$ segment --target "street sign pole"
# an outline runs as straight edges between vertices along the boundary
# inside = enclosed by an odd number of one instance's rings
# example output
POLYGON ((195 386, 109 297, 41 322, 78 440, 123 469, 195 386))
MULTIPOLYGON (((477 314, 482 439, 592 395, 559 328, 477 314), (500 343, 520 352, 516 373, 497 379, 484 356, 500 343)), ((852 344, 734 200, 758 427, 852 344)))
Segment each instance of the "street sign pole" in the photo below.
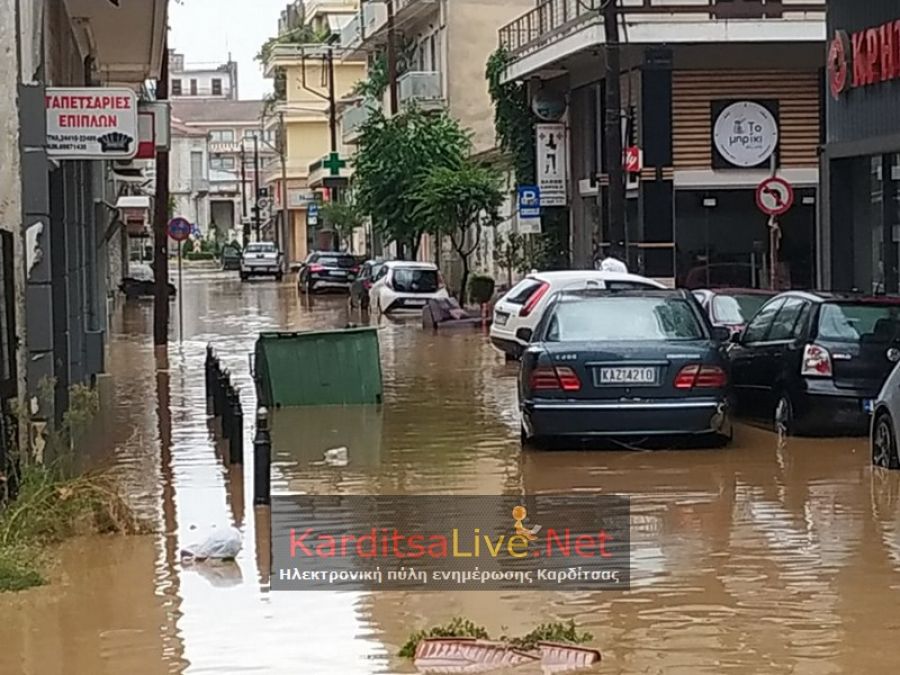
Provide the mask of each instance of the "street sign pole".
POLYGON ((178 248, 177 266, 178 272, 178 291, 177 295, 179 318, 179 342, 183 342, 184 332, 183 299, 183 271, 182 266, 183 250, 182 252, 183 247, 180 242, 177 248, 178 248))

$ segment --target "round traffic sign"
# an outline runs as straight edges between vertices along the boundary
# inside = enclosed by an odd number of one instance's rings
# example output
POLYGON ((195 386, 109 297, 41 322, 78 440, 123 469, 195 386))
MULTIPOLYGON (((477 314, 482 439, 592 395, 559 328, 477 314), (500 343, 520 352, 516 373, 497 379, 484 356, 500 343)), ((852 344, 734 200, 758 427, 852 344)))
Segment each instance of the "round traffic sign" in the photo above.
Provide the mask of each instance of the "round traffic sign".
POLYGON ((181 217, 174 217, 169 221, 168 228, 168 233, 170 238, 177 242, 181 242, 187 240, 190 236, 194 226, 187 220, 181 217))
POLYGON ((269 198, 264 197, 257 200, 257 204, 260 210, 266 210, 270 206, 271 202, 269 198))
POLYGON ((771 177, 761 182, 756 191, 756 202, 759 209, 767 215, 776 216, 786 213, 794 203, 794 192, 792 186, 784 179, 777 177, 771 177))

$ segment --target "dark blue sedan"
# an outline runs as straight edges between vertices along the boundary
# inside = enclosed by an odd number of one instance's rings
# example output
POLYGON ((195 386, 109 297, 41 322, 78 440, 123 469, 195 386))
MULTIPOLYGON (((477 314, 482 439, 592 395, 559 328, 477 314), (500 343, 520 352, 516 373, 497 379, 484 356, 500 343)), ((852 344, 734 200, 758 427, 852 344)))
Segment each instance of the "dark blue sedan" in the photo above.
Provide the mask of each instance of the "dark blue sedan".
POLYGON ((714 329, 695 300, 685 291, 588 291, 563 292, 555 296, 533 334, 520 336, 530 344, 523 357, 519 377, 519 398, 521 407, 523 444, 538 446, 555 439, 632 438, 691 436, 702 442, 722 446, 730 442, 732 430, 729 415, 729 372, 723 344, 728 338, 727 329, 714 329))

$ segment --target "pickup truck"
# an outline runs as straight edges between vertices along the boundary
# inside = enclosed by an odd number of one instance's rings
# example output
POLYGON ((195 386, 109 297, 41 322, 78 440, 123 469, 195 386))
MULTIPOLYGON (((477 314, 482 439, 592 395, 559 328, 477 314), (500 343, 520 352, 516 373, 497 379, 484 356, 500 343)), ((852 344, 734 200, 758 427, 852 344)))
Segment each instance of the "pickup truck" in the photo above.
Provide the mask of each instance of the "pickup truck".
POLYGON ((273 242, 256 242, 248 244, 242 255, 240 269, 240 277, 242 281, 252 276, 273 276, 280 282, 283 277, 283 255, 273 242))

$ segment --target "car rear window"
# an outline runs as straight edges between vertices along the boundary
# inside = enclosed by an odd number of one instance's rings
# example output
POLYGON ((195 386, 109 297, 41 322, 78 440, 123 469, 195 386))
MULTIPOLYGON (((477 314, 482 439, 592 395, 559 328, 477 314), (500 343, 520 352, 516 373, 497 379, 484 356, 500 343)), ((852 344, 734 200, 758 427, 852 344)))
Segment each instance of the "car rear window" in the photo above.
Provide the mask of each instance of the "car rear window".
POLYGON ((622 280, 618 281, 612 280, 607 280, 603 282, 606 289, 613 290, 631 290, 654 289, 659 288, 656 285, 638 281, 628 281, 622 280))
POLYGON ((395 290, 400 292, 415 293, 432 293, 437 291, 439 287, 438 271, 431 269, 399 268, 395 268, 393 272, 392 285, 395 290))
POLYGON ((820 311, 818 334, 819 338, 826 340, 855 343, 868 342, 889 344, 900 337, 900 305, 887 305, 852 303, 826 303, 820 311))
POLYGON ((753 318, 762 306, 773 296, 765 295, 744 295, 736 294, 732 296, 740 307, 740 310, 745 320, 748 321, 753 318))
POLYGON ((323 255, 315 257, 314 262, 326 267, 337 267, 347 269, 354 268, 357 264, 355 258, 351 256, 323 255))
POLYGON ((548 325, 547 341, 556 342, 592 341, 646 341, 693 340, 706 339, 705 332, 689 303, 681 298, 649 297, 614 297, 563 299, 556 307, 548 325))
POLYGON ((738 325, 745 323, 746 317, 739 302, 735 297, 727 296, 716 296, 713 301, 712 306, 712 317, 714 321, 718 323, 738 325))
POLYGON ((526 304, 533 294, 542 286, 542 282, 536 279, 530 277, 521 281, 508 292, 505 301, 511 304, 520 305, 526 304))
POLYGON ((273 253, 277 250, 274 243, 251 243, 246 247, 245 251, 248 253, 273 253))

